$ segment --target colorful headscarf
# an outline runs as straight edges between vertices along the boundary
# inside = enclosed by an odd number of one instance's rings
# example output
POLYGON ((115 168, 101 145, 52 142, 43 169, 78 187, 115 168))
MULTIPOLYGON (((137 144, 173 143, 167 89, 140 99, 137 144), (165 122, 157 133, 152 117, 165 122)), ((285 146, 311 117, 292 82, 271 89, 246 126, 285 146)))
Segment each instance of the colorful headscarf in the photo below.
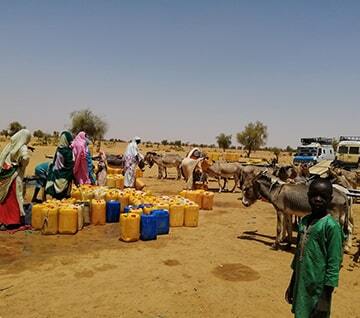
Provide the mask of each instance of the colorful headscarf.
POLYGON ((25 129, 21 129, 21 130, 14 134, 10 139, 10 144, 6 145, 0 155, 0 170, 3 169, 4 163, 6 166, 10 166, 14 163, 17 163, 18 156, 21 151, 21 149, 29 143, 31 139, 31 134, 29 130, 25 129))
POLYGON ((46 193, 47 193, 56 198, 61 199, 67 196, 73 177, 73 155, 71 150, 70 145, 73 139, 72 135, 69 131, 65 131, 61 133, 59 143, 54 158, 54 160, 49 169, 48 177, 46 187, 46 193))

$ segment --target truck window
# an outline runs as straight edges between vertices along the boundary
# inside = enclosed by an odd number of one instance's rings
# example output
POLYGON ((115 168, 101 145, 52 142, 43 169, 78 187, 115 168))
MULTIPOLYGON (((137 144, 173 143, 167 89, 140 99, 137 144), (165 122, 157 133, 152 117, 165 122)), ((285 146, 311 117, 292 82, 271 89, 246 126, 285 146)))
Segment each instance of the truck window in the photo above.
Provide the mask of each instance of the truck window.
POLYGON ((359 154, 359 147, 350 147, 349 150, 349 154, 359 154))
POLYGON ((344 146, 340 146, 338 150, 339 153, 342 154, 347 154, 348 152, 348 147, 344 146))

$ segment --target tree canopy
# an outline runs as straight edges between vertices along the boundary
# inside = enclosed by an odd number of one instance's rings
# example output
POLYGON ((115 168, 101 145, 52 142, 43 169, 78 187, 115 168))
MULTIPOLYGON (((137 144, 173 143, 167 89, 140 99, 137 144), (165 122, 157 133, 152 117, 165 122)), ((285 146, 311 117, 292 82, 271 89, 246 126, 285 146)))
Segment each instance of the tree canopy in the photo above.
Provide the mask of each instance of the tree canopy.
POLYGON ((251 123, 248 123, 243 131, 237 134, 237 141, 244 146, 244 149, 247 150, 247 157, 250 157, 251 152, 256 150, 265 145, 268 135, 267 130, 267 126, 262 123, 263 122, 257 121, 255 123, 249 122, 251 123))
POLYGON ((75 111, 70 114, 71 122, 72 120, 71 130, 73 134, 77 134, 82 131, 86 133, 92 141, 104 139, 103 138, 108 128, 107 123, 103 119, 96 115, 89 109, 83 109, 85 110, 75 111))
POLYGON ((38 138, 42 138, 46 135, 45 134, 42 130, 38 129, 40 130, 36 130, 33 132, 33 136, 38 138))
POLYGON ((226 135, 223 133, 222 133, 216 137, 216 138, 219 148, 222 148, 224 151, 230 147, 232 142, 231 139, 232 139, 232 135, 226 135))
POLYGON ((27 128, 19 123, 20 122, 14 121, 16 122, 11 122, 9 125, 8 132, 10 136, 12 136, 16 133, 22 129, 27 128))

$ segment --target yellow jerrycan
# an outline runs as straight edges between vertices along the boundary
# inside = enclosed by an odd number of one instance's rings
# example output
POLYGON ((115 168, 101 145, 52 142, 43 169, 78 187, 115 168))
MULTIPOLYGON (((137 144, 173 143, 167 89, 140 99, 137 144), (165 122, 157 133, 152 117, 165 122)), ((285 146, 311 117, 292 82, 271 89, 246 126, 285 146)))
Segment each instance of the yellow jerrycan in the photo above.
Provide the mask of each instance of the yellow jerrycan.
POLYGON ((188 191, 187 196, 187 198, 193 202, 201 207, 202 203, 202 199, 203 193, 201 191, 195 190, 193 191, 188 191))
POLYGON ((143 179, 137 178, 136 177, 135 184, 135 189, 137 190, 141 190, 145 187, 145 183, 141 180, 143 179))
POLYGON ((64 234, 75 234, 78 230, 78 207, 71 205, 67 205, 69 206, 64 206, 59 209, 59 233, 64 234))
POLYGON ((183 226, 184 222, 184 205, 182 204, 172 204, 174 205, 170 205, 169 210, 170 222, 170 226, 173 227, 179 227, 183 226))
POLYGON ((139 215, 141 218, 141 216, 144 212, 143 209, 139 208, 135 208, 137 209, 131 209, 129 213, 133 213, 139 215))
POLYGON ((120 205, 120 210, 123 214, 124 211, 124 208, 129 205, 129 194, 125 193, 120 193, 119 196, 118 201, 119 199, 120 205))
POLYGON ((43 226, 42 217, 42 211, 47 207, 43 204, 36 204, 34 205, 33 205, 32 209, 31 224, 33 229, 36 230, 41 230, 42 226, 43 226))
POLYGON ((41 216, 42 222, 42 229, 41 227, 42 234, 48 235, 57 234, 58 230, 58 207, 52 206, 47 206, 49 207, 45 207, 42 211, 42 218, 41 216))
POLYGON ((161 202, 155 205, 155 206, 157 210, 165 210, 169 211, 169 207, 170 207, 168 203, 164 202, 161 202))
POLYGON ((95 225, 104 225, 106 222, 106 204, 105 200, 97 200, 95 199, 91 201, 91 223, 95 225))
POLYGON ((198 226, 199 216, 199 206, 196 204, 189 204, 185 206, 184 215, 184 226, 187 227, 196 227, 198 226))
POLYGON ((133 242, 139 240, 140 236, 140 217, 138 214, 132 213, 124 213, 120 215, 120 239, 125 242, 133 242))
POLYGON ((123 190, 124 188, 124 176, 120 174, 116 174, 118 175, 114 175, 115 181, 115 187, 118 189, 123 190))
POLYGON ((201 208, 205 210, 211 210, 213 209, 214 193, 212 192, 205 192, 202 199, 202 204, 201 208))
POLYGON ((82 191, 80 188, 74 187, 73 186, 71 193, 71 197, 79 201, 83 200, 82 191))
POLYGON ((116 188, 116 178, 115 180, 114 175, 110 174, 111 175, 107 175, 106 180, 106 186, 108 186, 110 188, 116 188))
POLYGON ((116 189, 112 189, 108 190, 105 196, 106 201, 118 201, 119 195, 119 191, 116 189))

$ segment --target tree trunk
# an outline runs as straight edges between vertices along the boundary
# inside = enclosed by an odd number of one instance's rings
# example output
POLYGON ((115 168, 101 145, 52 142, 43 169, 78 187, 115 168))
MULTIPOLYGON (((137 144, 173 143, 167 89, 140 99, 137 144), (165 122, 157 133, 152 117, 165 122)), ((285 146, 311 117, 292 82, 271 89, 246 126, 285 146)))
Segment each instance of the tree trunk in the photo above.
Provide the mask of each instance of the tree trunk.
POLYGON ((249 148, 247 154, 247 158, 249 158, 252 150, 253 149, 249 148))

